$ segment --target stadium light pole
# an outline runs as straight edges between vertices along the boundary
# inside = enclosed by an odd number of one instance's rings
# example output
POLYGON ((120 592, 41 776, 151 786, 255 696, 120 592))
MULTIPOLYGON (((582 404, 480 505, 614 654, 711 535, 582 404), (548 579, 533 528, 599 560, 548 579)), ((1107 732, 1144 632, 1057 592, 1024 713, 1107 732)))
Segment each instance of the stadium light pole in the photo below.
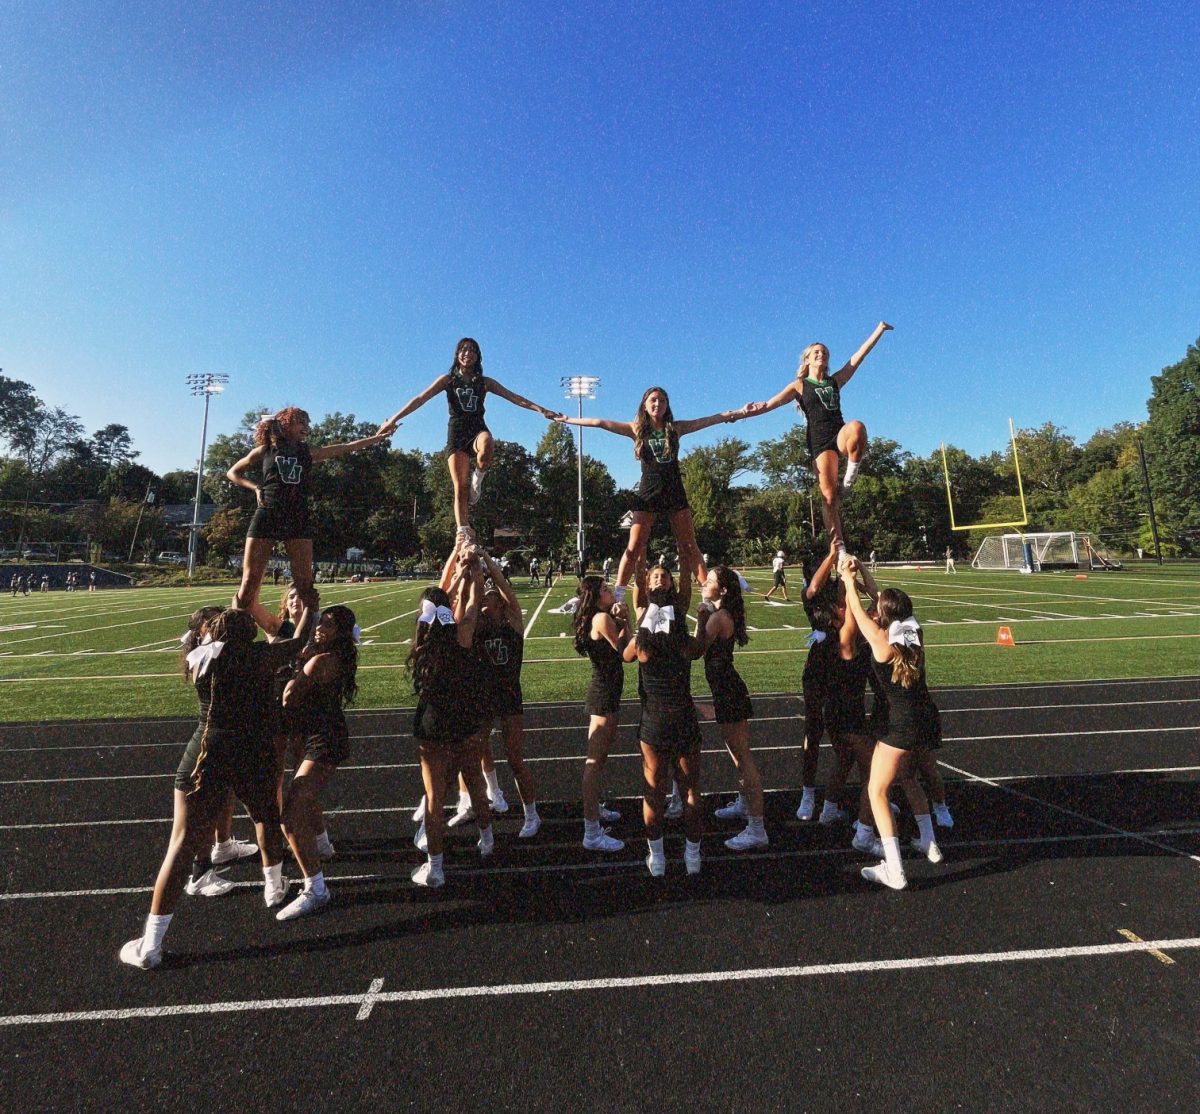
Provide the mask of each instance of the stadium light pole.
POLYGON ((186 380, 192 396, 204 396, 204 408, 200 454, 198 460, 193 515, 189 538, 187 575, 189 580, 193 577, 199 522, 199 510, 202 491, 202 480, 207 434, 207 423, 211 396, 223 392, 229 377, 222 373, 206 372, 187 375, 186 380))
MULTIPOLYGON (((578 512, 577 533, 577 567, 581 578, 586 571, 584 556, 585 550, 584 506, 583 501, 583 425, 578 426, 578 444, 577 457, 578 485, 577 508, 578 512)), ((583 418, 582 403, 585 398, 594 400, 600 380, 599 376, 561 376, 560 380, 566 398, 577 400, 579 419, 583 418)))

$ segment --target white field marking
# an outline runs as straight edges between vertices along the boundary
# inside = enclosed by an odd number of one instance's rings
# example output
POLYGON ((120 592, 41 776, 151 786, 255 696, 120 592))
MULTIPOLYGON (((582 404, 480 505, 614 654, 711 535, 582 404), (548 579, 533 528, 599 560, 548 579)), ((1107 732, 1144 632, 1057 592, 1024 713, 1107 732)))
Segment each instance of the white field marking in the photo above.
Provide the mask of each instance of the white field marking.
MULTIPOLYGON (((1105 729, 1086 731, 968 736, 945 736, 945 744, 1003 740, 1067 738, 1089 739, 1095 736, 1200 732, 1200 724, 1180 727, 1129 729, 1105 729)), ((175 777, 175 770, 150 774, 82 776, 59 778, 0 779, 0 785, 68 784, 141 780, 161 780, 175 777)), ((338 766, 341 773, 420 769, 419 761, 338 766)), ((524 756, 525 763, 578 763, 584 758, 580 754, 524 756)), ((757 745, 751 749, 758 754, 804 750, 803 743, 793 744, 757 745)), ((640 752, 610 752, 608 760, 642 759, 640 752)), ((728 751, 723 747, 701 749, 702 755, 725 755, 728 751)), ((701 727, 718 727, 714 721, 700 721, 701 727)), ((412 736, 397 734, 393 738, 406 739, 412 736)), ((1017 778, 997 778, 992 780, 1021 780, 1017 778)), ((832 745, 822 743, 822 749, 832 745)))
MULTIPOLYGON (((1089 593, 1056 591, 1048 588, 1040 589, 1025 589, 965 584, 960 584, 959 588, 972 592, 1041 597, 1073 602, 1097 602, 1162 606, 1172 603, 1168 598, 1141 598, 1129 599, 1089 593)), ((966 601, 955 599, 954 602, 962 603, 966 601)))
POLYGON ((26 623, 6 626, 0 626, 0 633, 8 633, 21 630, 35 629, 40 625, 36 623, 26 623))
POLYGON ((1061 813, 1120 835, 1135 839, 1159 850, 1165 850, 1171 854, 1183 857, 1200 864, 1200 855, 1193 855, 1152 839, 1133 833, 1050 801, 1046 801, 1002 784, 997 781, 979 776, 945 762, 938 760, 937 764, 970 780, 986 784, 1001 791, 1029 802, 1061 813))
MULTIPOLYGON (((398 614, 374 624, 361 628, 362 632, 372 631, 389 624, 412 616, 418 614, 419 609, 414 609, 410 611, 398 614)), ((388 645, 398 645, 398 643, 388 643, 378 642, 374 644, 381 646, 388 645)))
POLYGON ((470 999, 577 992, 625 990, 833 976, 866 975, 901 971, 1090 958, 1171 950, 1176 951, 1200 948, 1200 938, 1176 938, 1146 941, 916 957, 898 959, 676 973, 420 989, 321 996, 178 1004, 174 1005, 0 1016, 0 1026, 15 1026, 154 1019, 283 1010, 356 1006, 360 1011, 367 1005, 470 999))
POLYGON ((1192 772, 1200 771, 1200 766, 1173 766, 1171 767, 1143 768, 1128 768, 1100 771, 1048 773, 1043 772, 1035 774, 992 776, 989 780, 995 782, 1022 781, 1096 777, 1136 774, 1158 774, 1192 772))
MULTIPOLYGON (((1174 966, 1176 961, 1157 948, 1151 948, 1149 954, 1165 965, 1170 966, 1174 966)), ((1123 928, 1118 928, 1118 933, 1126 939, 1132 942, 1143 944, 1146 942, 1130 930, 1123 928)))
MULTIPOLYGON (((533 875, 561 873, 593 873, 599 875, 621 872, 639 872, 645 869, 643 858, 606 857, 580 862, 497 867, 485 866, 453 869, 454 878, 492 878, 503 875, 533 875)), ((1109 841, 1127 838, 1135 840, 1150 836, 1183 836, 1200 834, 1200 827, 1183 827, 1171 829, 1152 829, 1126 836, 1106 832, 996 838, 949 843, 954 850, 990 852, 998 848, 1109 841)), ((704 861, 709 863, 844 858, 850 856, 861 859, 863 853, 846 843, 828 847, 734 853, 705 853, 704 861)), ((60 891, 0 893, 0 901, 53 900, 152 894, 153 885, 60 891)), ((325 874, 329 883, 338 885, 391 882, 409 886, 407 867, 403 865, 400 873, 325 874)), ((578 848, 579 843, 573 839, 569 843, 540 841, 522 846, 527 850, 550 850, 578 848)), ((260 893, 264 882, 260 879, 231 882, 235 889, 260 893)), ((582 829, 582 820, 549 821, 582 829)), ((682 842, 682 835, 668 834, 666 838, 673 843, 682 842)), ((710 842, 725 838, 725 832, 710 835, 710 842)), ((962 862, 972 856, 964 855, 957 861, 962 862)))
MULTIPOLYGON (((546 603, 554 587, 546 589, 542 598, 535 609, 524 630, 524 637, 528 638, 533 626, 546 603)), ((578 660, 583 661, 588 660, 580 656, 578 660)))
POLYGON ((356 1021, 364 1021, 368 1019, 384 985, 384 979, 380 978, 372 980, 366 995, 363 999, 359 1010, 356 1016, 356 1021))

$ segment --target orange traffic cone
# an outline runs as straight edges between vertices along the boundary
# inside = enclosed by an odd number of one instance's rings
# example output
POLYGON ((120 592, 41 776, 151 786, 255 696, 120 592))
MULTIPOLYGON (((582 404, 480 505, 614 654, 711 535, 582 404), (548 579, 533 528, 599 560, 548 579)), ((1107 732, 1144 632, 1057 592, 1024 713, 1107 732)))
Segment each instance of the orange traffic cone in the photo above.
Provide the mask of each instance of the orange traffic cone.
POLYGON ((1015 642, 1011 631, 1008 626, 1000 626, 997 633, 996 642, 997 646, 1015 646, 1015 642))

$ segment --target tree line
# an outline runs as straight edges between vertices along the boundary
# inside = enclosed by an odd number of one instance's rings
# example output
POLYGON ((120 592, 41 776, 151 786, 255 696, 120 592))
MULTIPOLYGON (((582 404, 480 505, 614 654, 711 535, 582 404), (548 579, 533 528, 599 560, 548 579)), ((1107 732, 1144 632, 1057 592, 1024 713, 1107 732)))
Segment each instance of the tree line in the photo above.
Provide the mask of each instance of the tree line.
MULTIPOLYGON (((1024 530, 1086 530, 1115 554, 1152 549, 1147 495, 1151 496, 1164 555, 1186 555, 1200 551, 1200 391, 1200 346, 1192 344, 1183 359, 1152 377, 1145 422, 1121 422, 1080 442, 1052 421, 1018 431, 1017 444, 1029 521, 1024 530)), ((0 376, 0 545, 17 549, 30 542, 90 543, 114 554, 128 553, 137 524, 141 553, 181 546, 162 515, 161 506, 192 501, 196 474, 184 468, 159 475, 139 464, 128 428, 115 422, 87 436, 78 417, 43 402, 28 383, 0 376)), ((779 548, 796 557, 823 550, 817 492, 800 423, 781 436, 753 444, 731 436, 687 452, 681 463, 701 548, 714 559, 740 564, 764 564, 779 548)), ((312 473, 317 559, 340 560, 351 547, 411 567, 436 565, 453 544, 451 483, 442 455, 380 446, 324 463, 312 473)), ((953 532, 941 451, 918 457, 886 437, 871 440, 867 466, 847 503, 845 518, 851 550, 876 550, 881 559, 920 559, 940 555, 948 545, 959 555, 970 555, 990 530, 953 532)), ((542 555, 574 552, 577 499, 576 446, 568 428, 551 424, 532 452, 515 442, 498 441, 485 498, 471 515, 478 534, 497 551, 525 547, 542 555)), ((218 565, 239 554, 254 500, 225 479, 226 469, 250 449, 259 411, 252 411, 234 433, 217 436, 205 455, 203 489, 215 512, 201 533, 204 558, 218 565)), ((977 457, 949 444, 946 459, 956 524, 1017 520, 1020 512, 1012 453, 1001 450, 977 457)), ((583 481, 588 550, 593 564, 621 550, 630 491, 619 489, 604 463, 585 455, 583 481)), ((376 426, 335 412, 312 426, 313 446, 368 436, 376 426)), ((662 522, 652 542, 653 553, 670 547, 668 528, 662 522)))

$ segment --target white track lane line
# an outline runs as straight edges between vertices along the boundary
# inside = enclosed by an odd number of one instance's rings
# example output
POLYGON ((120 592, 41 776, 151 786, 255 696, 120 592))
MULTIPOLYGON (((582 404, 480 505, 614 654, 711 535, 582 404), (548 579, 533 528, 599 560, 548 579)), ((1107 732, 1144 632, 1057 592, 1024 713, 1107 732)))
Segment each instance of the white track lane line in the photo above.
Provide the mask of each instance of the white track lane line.
POLYGON ((389 991, 381 991, 382 980, 374 979, 366 993, 287 998, 179 1004, 175 1005, 0 1016, 0 1027, 105 1021, 116 1021, 258 1012, 271 1010, 352 1007, 360 1014, 382 1004, 507 997, 558 993, 619 990, 834 976, 865 975, 904 971, 1028 962, 1041 962, 1199 949, 1200 938, 1175 938, 1089 945, 911 957, 899 959, 615 977, 389 991))
MULTIPOLYGON (((544 594, 537 606, 524 631, 524 637, 528 638, 535 623, 553 590, 553 586, 546 589, 544 594)), ((579 661, 585 661, 585 658, 580 656, 579 661)))
POLYGON ((1144 836, 1138 835, 1061 805, 1020 791, 997 781, 973 774, 961 768, 939 760, 936 765, 960 775, 971 781, 985 784, 1018 798, 1063 814, 1128 838, 1132 838, 1174 855, 1185 857, 1200 865, 1200 855, 1191 854, 1144 836))

